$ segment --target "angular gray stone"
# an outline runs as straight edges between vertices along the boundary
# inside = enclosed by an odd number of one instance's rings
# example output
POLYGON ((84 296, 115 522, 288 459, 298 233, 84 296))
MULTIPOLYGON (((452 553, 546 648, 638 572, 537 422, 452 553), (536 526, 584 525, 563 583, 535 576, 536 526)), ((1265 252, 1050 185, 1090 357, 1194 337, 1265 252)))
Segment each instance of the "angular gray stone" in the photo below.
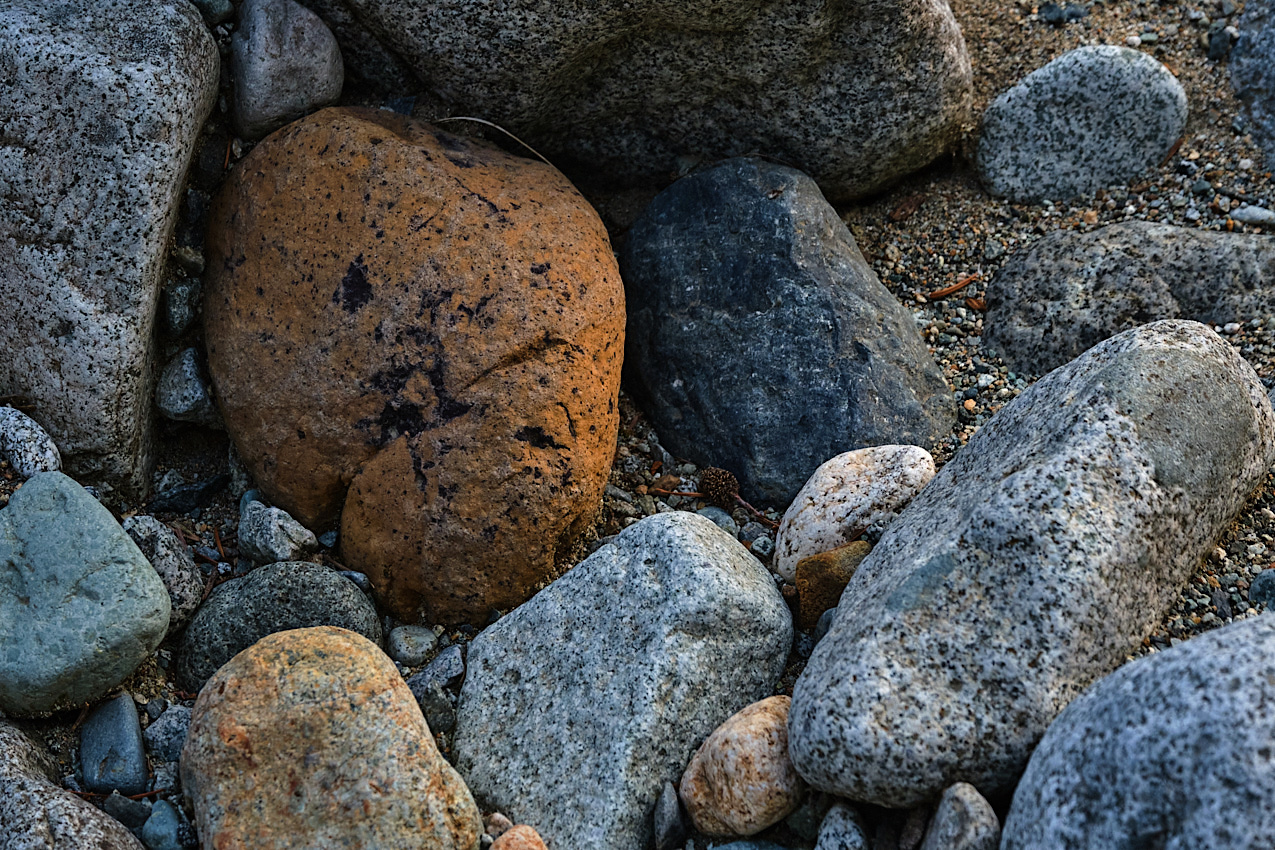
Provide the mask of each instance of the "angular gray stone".
POLYGON ((141 794, 147 790, 148 774, 141 728, 135 704, 130 694, 123 693, 96 706, 89 714, 80 730, 80 753, 83 785, 89 791, 107 793, 117 790, 123 795, 141 794))
POLYGON ((999 353, 1014 371, 1040 375, 1070 361, 1095 344, 1119 332, 1154 320, 1182 318, 1222 325, 1266 315, 1275 296, 1275 239, 1261 235, 1218 232, 1131 220, 1087 232, 1056 230, 1008 259, 987 286, 984 344, 999 353))
POLYGON ((105 507, 66 475, 53 472, 36 475, 11 497, 8 507, 0 512, 0 627, 0 710, 15 716, 41 713, 83 704, 99 697, 124 680, 162 641, 169 625, 170 601, 160 577, 105 507))
POLYGON ((1239 36, 1230 54, 1230 73, 1233 86, 1238 96, 1247 106, 1254 136, 1263 145, 1268 158, 1275 158, 1275 4, 1270 0, 1248 0, 1243 6, 1243 12, 1238 21, 1239 36))
POLYGON ((161 303, 161 327, 168 336, 177 337, 184 333, 194 322, 198 315, 202 298, 202 285, 200 280, 195 277, 169 281, 163 291, 161 303))
POLYGON ((182 747, 185 741, 191 720, 191 708, 180 705, 172 705, 143 731, 143 739, 148 752, 162 761, 175 762, 179 760, 182 747))
POLYGON ((142 828, 142 839, 149 850, 184 850, 180 839, 181 820, 176 808, 165 800, 158 800, 154 805, 151 815, 142 828))
POLYGON ((232 69, 235 81, 234 120, 241 135, 249 139, 258 139, 289 122, 323 106, 334 103, 340 95, 344 79, 342 57, 335 38, 316 14, 293 0, 247 0, 239 8, 239 25, 232 38, 232 69))
POLYGON ((156 390, 156 403, 161 413, 168 419, 180 422, 189 422, 212 427, 221 426, 221 421, 211 397, 209 380, 199 359, 199 352, 193 348, 187 348, 175 355, 163 369, 156 390))
POLYGON ((1055 716, 1091 682, 1116 668, 1167 611, 1201 558, 1275 459, 1275 415, 1255 373, 1225 341, 1201 324, 1179 320, 1155 323, 1115 336, 1045 377, 1000 411, 902 512, 857 570, 840 600, 836 617, 796 684, 789 721, 790 753, 798 770, 812 785, 852 800, 907 808, 932 799, 956 781, 966 781, 992 795, 1012 787, 1032 749, 1055 716))
POLYGON ((458 683, 465 673, 465 665, 460 645, 452 645, 443 650, 425 669, 407 679, 406 683, 418 700, 436 683, 444 687, 451 687, 458 683))
POLYGON ((820 826, 815 850, 869 850, 870 844, 864 832, 864 826, 856 810, 845 802, 837 802, 830 808, 820 826))
POLYGON ((1100 45, 1074 49, 1034 72, 995 99, 985 112, 976 157, 976 168, 989 193, 1018 202, 1032 202, 1044 199, 1065 200, 1091 194, 1097 189, 1126 182, 1159 165, 1184 132, 1188 111, 1185 91, 1164 65, 1145 53, 1125 47, 1100 45))
POLYGON ((318 541, 314 534, 294 519, 283 509, 268 506, 260 501, 248 501, 241 506, 238 540, 241 553, 256 563, 265 564, 301 559, 317 551, 319 547, 318 541))
POLYGON ((664 782, 654 810, 653 823, 653 834, 655 850, 671 850, 682 847, 687 831, 682 813, 678 795, 673 782, 664 782))
POLYGON ((921 850, 997 850, 1000 840, 1000 823, 990 803, 969 783, 956 783, 944 792, 927 831, 921 850))
POLYGON ((0 456, 20 475, 27 478, 42 472, 55 472, 61 470, 61 457, 56 444, 40 425, 19 410, 6 406, 0 406, 0 456))
POLYGON ((1231 624, 1164 651, 1133 661, 1094 685, 1066 708, 1041 740, 1016 791, 1004 828, 1002 850, 1103 848, 1107 850, 1141 850, 1152 847, 1210 850, 1254 850, 1275 846, 1275 812, 1269 804, 1275 791, 1275 765, 1270 757, 1275 721, 1269 707, 1275 698, 1275 618, 1264 616, 1231 624))
POLYGON ((786 506, 818 466, 830 457, 857 447, 894 443, 930 444, 949 430, 956 414, 952 395, 916 329, 914 318, 876 278, 844 224, 808 177, 792 169, 753 159, 730 160, 681 180, 660 194, 629 231, 621 262, 628 302, 627 359, 637 381, 634 388, 670 450, 699 464, 724 467, 736 475, 747 500, 786 506))
POLYGON ((198 11, 182 0, 6 0, 0 11, 0 124, 6 128, 0 155, 0 254, 7 258, 0 268, 0 387, 30 398, 63 454, 64 464, 77 478, 139 494, 145 490, 152 464, 153 326, 168 244, 182 200, 182 183, 198 134, 216 98, 219 59, 216 46, 198 11))
POLYGON ((189 549, 168 526, 152 516, 136 515, 124 519, 123 528, 149 561, 162 581, 169 595, 171 610, 169 631, 176 632, 186 625, 201 602, 204 586, 204 581, 189 549))
POLYGON ((283 562, 256 569, 243 578, 233 579, 218 586, 196 613, 182 638, 177 667, 178 681, 189 691, 197 691, 225 662, 266 635, 286 630, 326 625, 336 626, 357 632, 378 645, 381 640, 381 628, 374 606, 356 586, 331 568, 306 562, 283 562))
POLYGON ((685 512, 671 512, 643 519, 472 640, 453 745, 457 767, 476 796, 520 823, 532 823, 550 846, 639 850, 652 842, 653 809, 665 783, 677 779, 700 742, 732 713, 771 693, 784 665, 792 637, 791 616, 767 571, 738 543, 705 518, 685 512))
POLYGON ((86 801, 57 786, 51 762, 47 754, 28 737, 12 725, 0 720, 0 846, 10 850, 143 850, 142 844, 121 824, 86 801))

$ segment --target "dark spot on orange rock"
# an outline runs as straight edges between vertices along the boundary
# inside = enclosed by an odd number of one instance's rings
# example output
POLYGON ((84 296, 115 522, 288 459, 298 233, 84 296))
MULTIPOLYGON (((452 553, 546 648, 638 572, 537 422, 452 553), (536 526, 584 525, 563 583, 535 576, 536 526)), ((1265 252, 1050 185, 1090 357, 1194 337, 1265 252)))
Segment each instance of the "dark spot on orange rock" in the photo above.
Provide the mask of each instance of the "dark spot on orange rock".
POLYGON ((361 253, 350 265, 332 299, 333 303, 340 303, 345 311, 352 314, 368 304, 372 298, 372 290, 371 285, 367 278, 368 269, 364 262, 364 258, 361 253))

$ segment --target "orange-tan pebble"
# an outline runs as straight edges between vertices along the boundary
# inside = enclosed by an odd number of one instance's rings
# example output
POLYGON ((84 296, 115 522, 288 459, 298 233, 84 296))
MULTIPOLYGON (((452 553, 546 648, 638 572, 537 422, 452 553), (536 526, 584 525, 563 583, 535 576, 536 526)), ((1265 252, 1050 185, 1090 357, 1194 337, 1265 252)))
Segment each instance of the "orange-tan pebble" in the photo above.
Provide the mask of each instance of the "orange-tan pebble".
POLYGON ((547 850, 546 846, 535 829, 527 825, 517 825, 501 834, 491 846, 491 850, 547 850))

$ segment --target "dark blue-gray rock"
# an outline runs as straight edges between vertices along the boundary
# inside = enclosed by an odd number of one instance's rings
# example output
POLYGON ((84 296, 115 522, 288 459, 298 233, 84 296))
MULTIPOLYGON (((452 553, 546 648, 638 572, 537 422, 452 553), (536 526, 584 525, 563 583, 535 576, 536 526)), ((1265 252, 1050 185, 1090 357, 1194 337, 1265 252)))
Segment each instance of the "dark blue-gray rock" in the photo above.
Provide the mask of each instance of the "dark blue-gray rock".
POLYGON ((156 390, 156 404, 162 415, 172 421, 193 423, 210 427, 224 427, 211 397, 211 385, 196 348, 186 348, 173 357, 163 369, 156 390))
POLYGON ((812 633, 812 638, 815 645, 825 636, 831 627, 832 623, 836 616, 837 608, 831 608, 826 611, 820 616, 812 633))
POLYGON ((1002 850, 1102 848, 1106 850, 1144 850, 1148 848, 1191 848, 1195 850, 1254 850, 1275 846, 1275 810, 1268 804, 1275 792, 1275 762, 1270 759, 1275 720, 1269 708, 1275 698, 1275 618, 1263 616, 1234 623, 1124 666, 1086 691, 1057 718, 1037 747, 1016 790, 1004 829, 1002 850))
POLYGON ((145 824, 151 812, 152 804, 147 800, 134 800, 122 795, 117 791, 113 791, 102 803, 103 810, 113 818, 132 830, 140 829, 145 824))
POLYGON ((456 722, 456 699, 438 680, 427 683, 419 683, 411 689, 429 728, 434 734, 451 732, 456 722))
POLYGON ((107 793, 117 790, 125 796, 146 792, 149 779, 141 729, 136 707, 132 698, 127 692, 96 706, 88 715, 80 730, 80 753, 82 784, 89 791, 107 793))
POLYGON ((169 595, 154 569, 106 508, 66 475, 50 471, 30 478, 0 513, 0 627, 0 710, 15 716, 45 713, 95 700, 126 679, 165 637, 170 617, 169 595))
POLYGON ((697 513, 702 516, 709 519, 725 531, 731 536, 738 537, 739 531, 739 527, 731 515, 721 508, 714 506, 709 506, 698 511, 697 513))
POLYGON ((184 0, 5 0, 0 7, 0 121, 6 130, 0 176, 5 201, 0 208, 0 300, 5 318, 0 324, 0 384, 5 393, 29 397, 61 451, 65 466, 76 478, 136 495, 145 491, 153 461, 153 325, 171 237, 182 202, 182 186, 201 128, 217 97, 218 49, 198 12, 184 0))
POLYGON ((1017 202, 1033 202, 1045 199, 1064 200, 1091 195, 1097 189, 1124 183, 1161 164, 1185 129, 1188 111, 1186 93, 1171 72, 1150 55, 1126 47, 1099 45, 1075 48, 1032 73, 994 100, 985 112, 976 157, 979 176, 990 193, 1017 202))
POLYGON ((1013 371, 1040 375, 1070 361, 1095 344, 1119 332, 1160 319, 1182 318, 1222 325, 1264 315, 1275 297, 1275 239, 1259 235, 1218 232, 1131 220, 1086 232, 1058 229, 1008 259, 987 286, 984 344, 999 354, 1013 371))
POLYGON ((1265 605, 1269 608, 1275 599, 1275 569, 1266 569, 1259 573, 1252 582, 1249 589, 1249 598, 1252 603, 1265 605))
POLYGON ((445 687, 451 687, 459 683, 465 672, 463 650, 459 644, 454 644, 443 649, 433 661, 423 670, 408 679, 406 684, 414 691, 427 689, 433 683, 438 683, 445 687))
POLYGON ((314 534, 281 508, 267 506, 262 502, 254 500, 241 501, 241 509, 238 539, 241 553, 256 563, 265 564, 302 559, 319 550, 318 541, 314 534))
POLYGON ((142 850, 142 846, 127 828, 85 800, 57 786, 51 758, 35 742, 13 726, 0 719, 0 846, 9 850, 142 850))
POLYGON ((1230 55, 1230 77, 1237 95, 1247 108, 1253 135, 1265 149, 1268 158, 1275 158, 1275 4, 1270 0, 1250 0, 1244 4, 1244 10, 1237 23, 1239 36, 1230 55))
POLYGON ((854 448, 889 443, 930 444, 952 427, 956 403, 917 331, 914 319, 881 284, 864 259, 846 227, 809 178, 795 170, 754 159, 736 159, 684 178, 660 194, 630 230, 621 260, 628 303, 626 362, 635 380, 633 387, 669 449, 704 466, 721 466, 736 475, 746 500, 785 505, 828 457, 854 448))
POLYGON ((920 850, 997 850, 1000 840, 1000 824, 992 805, 969 783, 958 783, 945 790, 931 821, 920 850))
POLYGON ((1010 790, 1047 725, 1088 685, 1117 667, 1165 615, 1203 556, 1275 460, 1275 415, 1257 375, 1232 347, 1203 325, 1177 320, 1147 325, 1105 341, 1033 385, 986 424, 894 521, 848 583, 832 625, 795 685, 789 723, 789 749, 796 768, 813 786, 853 800, 906 809, 931 800, 957 781, 969 782, 990 796, 1010 790))
POLYGON ((672 781, 665 782, 655 806, 653 818, 653 833, 655 850, 673 850, 681 847, 687 831, 676 789, 672 781))
POLYGON ((374 606, 354 584, 331 568, 306 562, 282 562, 255 569, 243 578, 233 579, 218 586, 199 609, 182 637, 177 666, 178 681, 189 691, 198 691, 213 673, 236 654, 267 635, 286 630, 326 625, 336 626, 354 631, 379 645, 382 633, 374 606))
POLYGON ((191 708, 181 705, 172 705, 143 731, 143 738, 147 751, 160 760, 170 762, 178 761, 190 725, 191 708))
POLYGON ((397 626, 390 631, 387 641, 387 654, 395 661, 408 667, 417 667, 424 663, 427 657, 438 645, 438 636, 428 627, 412 625, 397 626))
POLYGON ((453 745, 457 767, 475 795, 520 823, 533 824, 550 846, 640 850, 652 843, 653 809, 666 782, 677 780, 697 747, 720 723, 750 703, 772 694, 785 663, 792 636, 792 617, 768 572, 743 546, 705 518, 686 512, 669 512, 641 520, 475 638, 470 646, 453 745))
POLYGON ((176 808, 166 800, 158 800, 154 805, 150 816, 142 828, 142 839, 148 850, 183 850, 180 833, 182 823, 176 808))
POLYGON ((162 490, 151 500, 148 506, 149 510, 156 513, 178 513, 185 514, 208 506, 212 501, 231 481, 230 474, 220 474, 209 479, 189 484, 181 484, 162 490))
POLYGON ((855 808, 840 800, 829 809, 820 826, 815 850, 869 850, 870 844, 865 834, 862 820, 855 808))
POLYGON ((171 608, 170 631, 175 633, 186 625, 202 600, 204 581, 190 550, 168 526, 151 516, 135 515, 124 520, 123 527, 125 531, 150 562, 162 581, 169 595, 171 608))
POLYGON ((17 473, 27 479, 41 472, 55 472, 61 470, 61 459, 59 451, 53 440, 41 426, 23 412, 8 406, 0 406, 0 458, 5 459, 17 473))

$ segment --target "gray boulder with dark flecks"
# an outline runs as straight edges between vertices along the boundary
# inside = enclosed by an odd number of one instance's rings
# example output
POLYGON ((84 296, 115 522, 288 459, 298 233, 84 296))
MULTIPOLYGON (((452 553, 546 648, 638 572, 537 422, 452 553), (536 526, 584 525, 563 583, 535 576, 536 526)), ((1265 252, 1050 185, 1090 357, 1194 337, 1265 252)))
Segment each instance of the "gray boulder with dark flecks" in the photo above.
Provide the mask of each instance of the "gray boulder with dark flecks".
POLYGON ((1275 158, 1275 3, 1270 0, 1248 0, 1243 6, 1243 11, 1237 22, 1239 36, 1230 54, 1230 77, 1237 95, 1246 104, 1252 123, 1252 131, 1265 150, 1268 158, 1275 158))
POLYGON ((256 563, 262 564, 301 559, 317 551, 319 547, 317 537, 283 509, 269 506, 260 501, 250 500, 244 503, 241 509, 238 537, 239 546, 243 554, 256 563))
POLYGON ((817 788, 858 801, 905 809, 933 799, 954 782, 967 781, 988 795, 1010 790, 1038 740, 1059 712, 1090 683, 1115 669, 1163 617, 1204 555, 1275 459, 1275 413, 1255 372, 1227 343, 1203 325, 1179 320, 1154 323, 1113 337, 1040 380, 986 424, 894 521, 848 583, 830 631, 816 647, 794 690, 789 726, 790 754, 799 773, 817 788))
POLYGON ((684 178, 660 194, 629 231, 621 260, 628 310, 626 368, 632 368, 635 390, 670 451, 701 464, 726 468, 738 477, 745 499, 786 505, 822 462, 847 450, 882 444, 932 444, 953 424, 956 403, 920 336, 912 316, 873 274, 844 224, 810 179, 796 170, 755 159, 736 159, 684 178))
POLYGON ((149 561, 161 579, 169 595, 171 607, 170 630, 175 633, 186 625, 202 600, 204 582, 190 550, 169 527, 154 517, 143 515, 135 515, 124 520, 123 528, 149 561))
POLYGON ((1000 823, 992 806, 971 784, 961 782, 949 787, 943 794, 930 823, 920 850, 997 850, 1000 839, 1000 823))
POLYGON ((55 472, 61 470, 61 456, 56 444, 44 429, 26 414, 12 407, 0 406, 0 458, 8 462, 15 472, 27 479, 42 472, 55 472))
POLYGON ((1275 295, 1275 239, 1263 235, 1226 233, 1131 220, 1086 232, 1058 230, 1031 244, 1029 248, 1010 257, 987 286, 984 344, 997 352, 1016 371, 1039 375, 1066 363, 1099 342, 1119 332, 1156 320, 1182 318, 1222 325, 1266 315, 1275 295))

